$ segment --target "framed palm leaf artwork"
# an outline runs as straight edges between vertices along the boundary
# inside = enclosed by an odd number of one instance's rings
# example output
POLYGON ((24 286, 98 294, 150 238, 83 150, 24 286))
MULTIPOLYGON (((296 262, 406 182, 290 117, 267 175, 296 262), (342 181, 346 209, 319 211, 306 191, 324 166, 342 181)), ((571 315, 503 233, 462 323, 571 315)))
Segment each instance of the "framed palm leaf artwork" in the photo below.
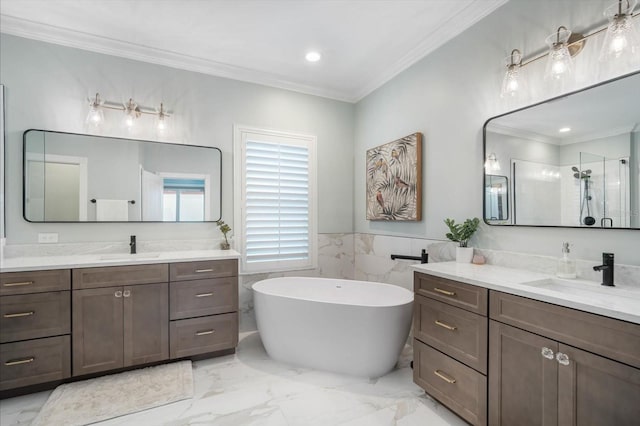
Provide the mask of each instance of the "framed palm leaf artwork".
POLYGON ((420 221, 421 217, 422 139, 422 133, 416 133, 368 150, 366 154, 366 210, 367 220, 406 221, 420 221))

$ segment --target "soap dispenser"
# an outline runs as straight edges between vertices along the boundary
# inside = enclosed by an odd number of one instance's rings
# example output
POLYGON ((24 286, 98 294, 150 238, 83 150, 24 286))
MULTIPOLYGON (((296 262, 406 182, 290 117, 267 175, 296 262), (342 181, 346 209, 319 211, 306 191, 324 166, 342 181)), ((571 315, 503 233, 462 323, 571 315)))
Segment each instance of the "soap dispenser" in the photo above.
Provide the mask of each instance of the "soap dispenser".
POLYGON ((569 258, 570 251, 568 242, 564 242, 562 251, 564 255, 558 259, 557 271, 556 275, 561 278, 566 278, 571 279, 576 278, 576 268, 575 261, 569 258))

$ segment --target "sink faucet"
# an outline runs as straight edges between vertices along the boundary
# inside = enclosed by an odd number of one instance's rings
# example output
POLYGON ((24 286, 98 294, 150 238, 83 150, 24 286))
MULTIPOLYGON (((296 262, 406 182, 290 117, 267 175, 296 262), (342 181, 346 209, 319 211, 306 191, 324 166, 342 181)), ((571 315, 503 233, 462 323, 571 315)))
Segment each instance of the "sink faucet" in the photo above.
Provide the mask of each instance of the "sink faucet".
POLYGON ((131 235, 130 238, 130 254, 136 254, 136 237, 135 235, 131 235))
POLYGON ((603 280, 601 285, 608 286, 614 286, 614 253, 603 253, 602 256, 603 258, 602 265, 596 266, 593 267, 594 271, 603 271, 603 280))

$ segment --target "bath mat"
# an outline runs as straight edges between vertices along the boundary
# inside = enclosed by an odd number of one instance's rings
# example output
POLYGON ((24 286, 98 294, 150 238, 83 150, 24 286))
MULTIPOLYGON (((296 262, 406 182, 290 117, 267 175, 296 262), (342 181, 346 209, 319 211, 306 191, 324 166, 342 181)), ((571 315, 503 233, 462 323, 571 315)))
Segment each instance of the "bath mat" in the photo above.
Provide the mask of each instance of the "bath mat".
POLYGON ((193 377, 191 361, 173 363, 140 369, 62 385, 55 389, 32 424, 33 426, 50 425, 63 425, 68 426, 85 425, 137 412, 193 397, 193 377))

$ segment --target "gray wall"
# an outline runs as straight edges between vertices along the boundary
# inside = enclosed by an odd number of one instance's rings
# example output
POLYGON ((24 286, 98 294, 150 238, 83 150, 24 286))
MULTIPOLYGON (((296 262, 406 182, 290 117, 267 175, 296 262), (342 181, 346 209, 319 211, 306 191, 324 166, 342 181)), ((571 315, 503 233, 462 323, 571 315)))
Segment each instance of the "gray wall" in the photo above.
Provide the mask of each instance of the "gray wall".
MULTIPOLYGON (((352 232, 353 158, 352 146, 354 119, 354 105, 273 88, 159 66, 0 34, 0 69, 1 83, 6 86, 6 125, 7 135, 6 196, 7 244, 36 243, 38 232, 58 232, 60 242, 111 241, 126 241, 133 232, 142 240, 219 238, 220 234, 214 224, 30 224, 22 219, 22 133, 29 128, 84 133, 84 121, 88 111, 86 98, 99 91, 104 99, 122 102, 131 96, 142 106, 153 108, 162 102, 175 113, 171 120, 174 127, 172 140, 199 145, 220 147, 223 158, 223 204, 222 218, 233 227, 232 143, 233 123, 313 134, 318 138, 319 233, 352 232)), ((115 126, 104 131, 111 136, 127 137, 123 130, 115 126)), ((108 110, 104 116, 120 124, 121 112, 108 110)), ((141 132, 136 135, 142 139, 155 139, 152 132, 141 132)), ((152 128, 153 120, 148 116, 141 119, 152 128)))
MULTIPOLYGON (((396 77, 356 105, 355 156, 355 189, 354 218, 356 232, 443 239, 446 232, 444 218, 451 217, 459 220, 482 215, 482 126, 487 119, 513 108, 499 98, 501 81, 504 74, 503 59, 516 47, 527 56, 544 51, 544 38, 561 25, 584 31, 605 23, 601 18, 606 1, 590 1, 512 0, 493 13, 396 77), (370 148, 417 131, 424 133, 423 160, 423 221, 415 223, 370 222, 365 220, 365 151, 370 148)), ((580 258, 599 260, 603 251, 614 252, 618 262, 640 266, 640 231, 620 230, 506 227, 483 225, 471 243, 478 247, 546 255, 560 255, 561 241, 571 241, 573 255, 580 258)), ((577 88, 598 82, 595 61, 602 37, 593 37, 576 61, 577 88)), ((541 81, 545 61, 539 61, 524 69, 528 75, 531 94, 522 104, 532 103, 552 96, 541 81)))

